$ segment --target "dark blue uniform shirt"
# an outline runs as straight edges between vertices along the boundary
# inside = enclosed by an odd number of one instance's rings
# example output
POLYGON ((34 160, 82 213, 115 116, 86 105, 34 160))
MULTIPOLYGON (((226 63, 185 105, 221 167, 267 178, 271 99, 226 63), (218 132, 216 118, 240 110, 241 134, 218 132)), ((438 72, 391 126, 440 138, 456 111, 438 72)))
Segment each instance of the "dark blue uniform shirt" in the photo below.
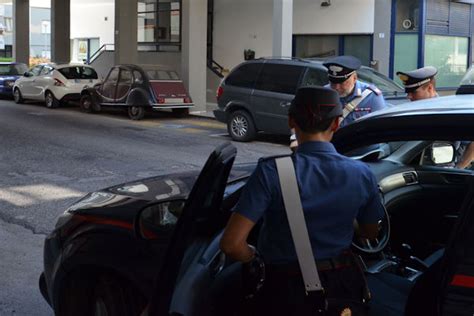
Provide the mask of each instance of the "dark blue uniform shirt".
MULTIPOLYGON (((364 83, 357 80, 355 86, 354 91, 349 95, 343 98, 339 98, 344 108, 346 104, 352 101, 361 96, 362 93, 367 89, 372 90, 372 93, 365 98, 341 123, 341 127, 346 125, 363 116, 373 112, 379 110, 383 109, 387 107, 381 91, 377 88, 375 86, 364 83)), ((330 85, 325 86, 330 88, 330 85)))
MULTIPOLYGON (((337 256, 350 247, 354 232, 352 219, 357 218, 360 223, 375 223, 384 216, 383 208, 378 191, 377 181, 369 168, 366 164, 338 154, 332 144, 327 142, 308 142, 300 145, 297 151, 292 157, 295 166, 302 204, 313 250, 316 259, 325 259, 337 256)), ((258 248, 267 263, 289 263, 296 262, 296 254, 284 208, 278 176, 274 159, 260 159, 257 167, 244 189, 234 211, 256 223, 259 219, 263 218, 263 225, 259 235, 258 248)))

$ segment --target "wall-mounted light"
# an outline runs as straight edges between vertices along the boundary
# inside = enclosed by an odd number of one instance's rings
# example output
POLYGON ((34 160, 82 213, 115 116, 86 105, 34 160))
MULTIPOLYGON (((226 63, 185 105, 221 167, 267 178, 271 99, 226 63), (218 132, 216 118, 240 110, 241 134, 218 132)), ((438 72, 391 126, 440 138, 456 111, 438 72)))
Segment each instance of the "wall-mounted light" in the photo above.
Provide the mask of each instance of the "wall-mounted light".
POLYGON ((322 1, 321 4, 322 7, 327 7, 331 5, 331 4, 330 0, 324 0, 326 1, 322 1))

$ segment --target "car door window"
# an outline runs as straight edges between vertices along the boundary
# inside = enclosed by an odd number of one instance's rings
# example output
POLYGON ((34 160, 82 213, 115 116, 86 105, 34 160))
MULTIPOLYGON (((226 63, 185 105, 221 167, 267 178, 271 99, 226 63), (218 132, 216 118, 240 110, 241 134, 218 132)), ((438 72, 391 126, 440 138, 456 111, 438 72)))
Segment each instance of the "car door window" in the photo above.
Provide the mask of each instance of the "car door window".
POLYGON ((53 68, 49 66, 44 66, 39 74, 40 76, 44 76, 50 74, 52 72, 53 68))
POLYGON ((40 74, 43 67, 44 66, 37 66, 33 67, 30 71, 31 74, 33 74, 33 76, 38 76, 40 74))
POLYGON ((230 85, 245 88, 253 88, 255 84, 256 79, 261 68, 262 64, 258 63, 251 63, 249 64, 245 64, 241 66, 235 70, 229 75, 225 81, 226 85, 230 85))
POLYGON ((120 73, 120 78, 118 82, 116 99, 119 100, 127 96, 128 92, 130 89, 133 80, 132 73, 131 71, 127 70, 122 70, 120 73))
POLYGON ((142 74, 139 71, 135 70, 133 72, 134 79, 134 83, 137 84, 143 84, 144 81, 143 78, 142 74))
POLYGON ((321 69, 309 68, 308 69, 303 78, 301 86, 324 86, 329 83, 328 82, 327 72, 321 69))
POLYGON ((104 82, 101 91, 102 95, 106 98, 113 99, 115 96, 115 92, 118 79, 120 70, 118 69, 120 68, 114 68, 109 74, 107 78, 104 82))
POLYGON ((257 80, 255 89, 266 91, 288 94, 295 94, 302 72, 304 68, 300 66, 289 65, 279 64, 272 64, 268 63, 264 65, 264 66, 257 80))

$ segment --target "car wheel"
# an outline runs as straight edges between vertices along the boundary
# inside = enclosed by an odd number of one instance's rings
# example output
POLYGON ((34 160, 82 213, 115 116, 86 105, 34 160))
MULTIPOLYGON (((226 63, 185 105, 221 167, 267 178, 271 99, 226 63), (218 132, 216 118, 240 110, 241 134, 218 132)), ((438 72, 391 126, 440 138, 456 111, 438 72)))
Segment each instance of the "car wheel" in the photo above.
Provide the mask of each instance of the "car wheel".
POLYGON ((14 95, 13 93, 15 103, 20 104, 24 102, 24 100, 20 91, 19 88, 16 88, 14 91, 14 95))
POLYGON ((189 108, 174 108, 176 109, 172 109, 173 115, 177 117, 184 117, 188 115, 189 113, 189 108))
POLYGON ((65 316, 80 316, 84 315, 105 316, 115 315, 120 316, 135 315, 139 315, 146 305, 146 299, 128 282, 108 272, 99 272, 96 274, 90 270, 90 274, 82 273, 74 274, 74 280, 70 280, 68 286, 63 294, 58 315, 65 316))
POLYGON ((232 112, 227 123, 228 131, 229 134, 233 140, 245 142, 253 140, 256 136, 256 130, 255 125, 251 116, 248 112, 241 110, 236 111, 232 112))
POLYGON ((83 112, 90 113, 92 112, 93 104, 91 103, 93 103, 92 99, 90 95, 86 94, 87 95, 83 95, 80 100, 80 108, 83 112))
POLYGON ((45 96, 45 101, 46 107, 51 109, 52 108, 56 108, 59 106, 59 102, 50 91, 46 91, 45 96))
POLYGON ((145 111, 144 107, 140 106, 131 106, 129 107, 128 108, 128 115, 130 119, 135 120, 140 120, 144 117, 145 113, 145 111))

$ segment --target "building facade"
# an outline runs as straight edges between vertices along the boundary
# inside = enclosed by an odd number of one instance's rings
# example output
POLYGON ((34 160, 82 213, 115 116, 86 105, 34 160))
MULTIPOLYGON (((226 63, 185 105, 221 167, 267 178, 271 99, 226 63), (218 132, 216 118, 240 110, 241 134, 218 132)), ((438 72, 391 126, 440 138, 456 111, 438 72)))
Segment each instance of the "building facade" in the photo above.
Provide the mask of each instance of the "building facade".
MULTIPOLYGON (((72 61, 92 62, 102 75, 113 63, 165 64, 173 66, 181 75, 200 111, 205 109, 207 92, 207 103, 214 102, 214 93, 222 75, 249 57, 281 56, 307 58, 323 58, 345 54, 353 55, 360 58, 362 62, 397 80, 395 73, 429 65, 439 68, 438 87, 452 88, 457 86, 461 77, 472 62, 472 34, 474 30, 474 0, 239 0, 88 0, 74 1, 52 0, 52 17, 56 11, 58 17, 71 16, 60 23, 51 23, 52 36, 53 58, 56 51, 65 59, 68 55, 72 61), (70 32, 62 32, 65 25, 70 25, 70 32), (70 45, 63 45, 67 37, 71 40, 70 45), (62 14, 69 9, 72 14, 62 14)), ((34 27, 36 19, 31 12, 32 30, 41 36, 31 36, 31 47, 40 46, 34 53, 43 55, 45 36, 41 33, 43 28, 34 27)), ((26 43, 26 38, 18 36, 18 40, 26 43)), ((29 0, 14 0, 18 3, 25 3, 29 0)), ((46 18, 41 17, 39 22, 45 24, 46 18)))

